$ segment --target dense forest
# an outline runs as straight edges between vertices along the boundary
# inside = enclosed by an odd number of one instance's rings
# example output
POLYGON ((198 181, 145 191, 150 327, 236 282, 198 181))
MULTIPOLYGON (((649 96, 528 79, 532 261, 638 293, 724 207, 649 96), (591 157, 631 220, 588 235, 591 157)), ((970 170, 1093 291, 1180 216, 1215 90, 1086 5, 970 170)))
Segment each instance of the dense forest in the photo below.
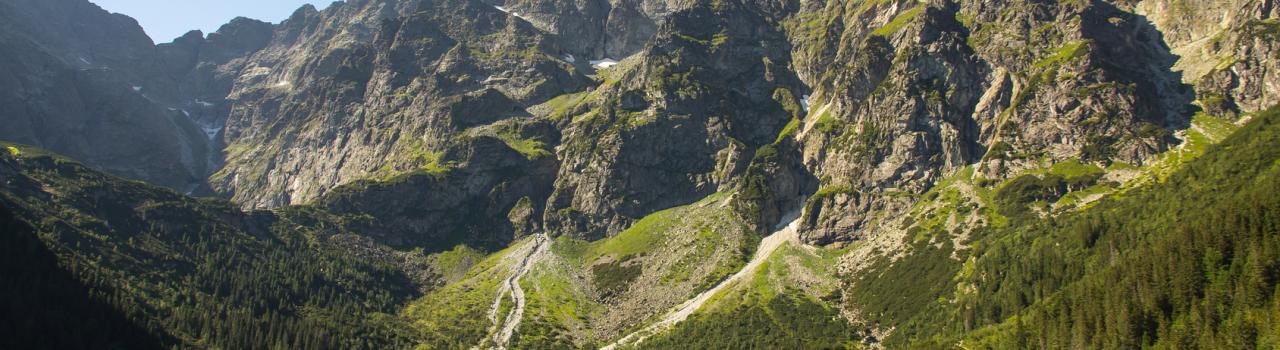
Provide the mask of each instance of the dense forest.
POLYGON ((959 296, 961 325, 967 329, 986 324, 999 324, 991 329, 979 329, 971 339, 980 344, 1000 347, 1095 348, 1255 348, 1260 344, 1280 344, 1280 300, 1276 296, 1280 270, 1280 188, 1280 107, 1255 116, 1254 121, 1161 183, 1120 195, 1078 214, 1056 217, 1004 231, 991 231, 974 254, 973 269, 961 283, 977 289, 959 296))
POLYGON ((972 248, 956 252, 945 232, 919 236, 935 239, 912 243, 912 254, 896 263, 878 262, 866 273, 850 277, 853 288, 844 302, 897 326, 887 348, 937 348, 959 343, 968 348, 1159 348, 1180 349, 1255 348, 1261 344, 1280 344, 1280 304, 1275 287, 1280 278, 1280 199, 1275 196, 1280 186, 1280 107, 1256 115, 1245 127, 1161 181, 1115 194, 1081 210, 1047 217, 1028 209, 1064 187, 1064 180, 1029 174, 994 187, 995 209, 1007 216, 1007 224, 981 227, 963 244, 972 248))
POLYGON ((0 193, 0 218, 5 230, 1 269, 7 279, 1 291, 7 315, 30 315, 25 317, 5 317, 0 326, 3 348, 93 348, 109 345, 133 349, 176 346, 245 349, 306 349, 406 347, 407 343, 394 313, 407 301, 421 295, 420 287, 387 259, 349 254, 335 249, 341 220, 302 207, 272 212, 243 213, 224 202, 190 199, 170 191, 103 175, 69 161, 31 149, 16 147, 0 156, 0 171, 7 185, 0 193), (18 218, 43 218, 35 223, 18 218))

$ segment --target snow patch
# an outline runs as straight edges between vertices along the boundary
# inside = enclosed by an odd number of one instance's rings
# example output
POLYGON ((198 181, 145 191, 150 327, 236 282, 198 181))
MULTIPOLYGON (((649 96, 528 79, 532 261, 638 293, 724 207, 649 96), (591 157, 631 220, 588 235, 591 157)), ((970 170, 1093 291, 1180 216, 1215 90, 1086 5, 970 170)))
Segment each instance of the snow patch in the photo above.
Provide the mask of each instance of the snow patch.
POLYGON ((180 111, 185 115, 185 116, 189 118, 190 117, 190 113, 186 110, 184 109, 180 111))
POLYGON ((290 82, 286 81, 281 81, 276 84, 272 87, 282 88, 280 87, 288 87, 292 85, 290 82))
POLYGON ((202 106, 206 108, 213 107, 215 104, 200 100, 198 98, 194 100, 195 103, 202 106))
POLYGON ((572 63, 576 63, 576 58, 571 54, 567 54, 564 58, 567 62, 572 63))
POLYGON ((221 127, 202 126, 201 129, 206 135, 210 141, 213 141, 217 135, 223 128, 221 127))
POLYGON ((610 58, 605 58, 598 60, 590 60, 591 65, 597 68, 609 68, 618 64, 618 61, 610 58))
POLYGON ((803 109, 806 113, 810 111, 811 105, 811 104, 810 100, 812 96, 810 95, 804 95, 802 100, 801 103, 803 109))
POLYGON ((500 11, 511 15, 524 20, 528 21, 528 19, 517 12, 514 12, 502 6, 496 6, 495 4, 494 8, 498 9, 500 11))
POLYGON ((80 55, 79 60, 83 63, 87 65, 92 63, 84 57, 82 56, 81 57, 80 55))
POLYGON ((141 92, 143 88, 142 86, 132 86, 133 91, 137 92, 141 92))

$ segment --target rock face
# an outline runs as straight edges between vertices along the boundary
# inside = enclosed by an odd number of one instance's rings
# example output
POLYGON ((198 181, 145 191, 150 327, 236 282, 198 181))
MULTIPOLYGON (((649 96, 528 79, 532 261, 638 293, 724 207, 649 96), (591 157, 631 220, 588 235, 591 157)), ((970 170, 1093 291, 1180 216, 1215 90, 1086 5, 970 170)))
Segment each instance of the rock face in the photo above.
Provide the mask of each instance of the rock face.
POLYGON ((206 37, 196 30, 168 44, 154 45, 133 19, 117 14, 111 14, 85 1, 58 0, 54 1, 5 0, 0 6, 6 29, 0 46, 8 73, 0 108, 4 112, 5 126, 0 128, 0 138, 53 149, 117 174, 140 179, 187 192, 208 194, 205 177, 219 165, 216 158, 217 138, 230 108, 223 102, 247 55, 263 47, 273 34, 269 23, 239 18, 206 37))
POLYGON ((445 157, 462 160, 456 169, 438 173, 412 173, 387 181, 361 181, 340 187, 320 198, 318 204, 336 214, 352 214, 369 218, 353 223, 353 228, 394 246, 425 247, 451 247, 461 243, 492 248, 505 247, 512 239, 537 233, 541 222, 534 214, 542 210, 542 202, 534 201, 545 197, 555 174, 557 162, 550 156, 529 159, 506 145, 502 140, 489 136, 482 136, 467 141, 446 152, 445 157))
POLYGON ((1240 114, 1257 112, 1278 102, 1276 92, 1280 85, 1280 79, 1277 75, 1277 39, 1280 34, 1280 8, 1275 3, 1266 1, 1178 1, 1149 0, 1122 4, 1145 16, 1159 29, 1173 52, 1182 58, 1174 68, 1181 71, 1183 81, 1196 87, 1198 104, 1205 112, 1219 116, 1235 116, 1240 114))
POLYGON ((592 239, 622 231, 631 221, 659 209, 686 204, 715 192, 728 190, 743 173, 755 150, 774 141, 787 122, 801 113, 797 97, 804 86, 784 66, 790 60, 784 35, 767 24, 767 19, 744 4, 726 3, 719 7, 699 6, 672 14, 657 36, 642 53, 613 70, 605 82, 578 111, 572 111, 558 157, 564 161, 546 214, 547 226, 554 231, 592 239))
POLYGON ((209 149, 199 128, 176 112, 168 110, 154 99, 152 91, 164 91, 165 87, 148 83, 163 78, 164 72, 154 69, 164 63, 151 42, 136 23, 128 17, 110 14, 85 1, 41 1, 7 0, 0 2, 0 21, 5 29, 0 34, 0 64, 6 73, 0 80, 0 138, 49 148, 118 174, 179 189, 201 182, 209 149))
POLYGON ((312 203, 338 212, 378 216, 393 224, 366 227, 393 244, 449 244, 463 241, 497 245, 539 230, 591 239, 614 235, 645 215, 720 192, 735 192, 734 207, 761 234, 787 213, 803 209, 800 237, 814 244, 846 242, 874 234, 885 220, 907 212, 939 179, 969 167, 982 178, 999 180, 1068 160, 1104 165, 1116 162, 1139 166, 1180 141, 1174 137, 1197 111, 1226 117, 1251 114, 1276 100, 1276 5, 1263 1, 881 1, 359 0, 336 3, 323 11, 307 5, 278 25, 238 18, 207 37, 196 31, 167 44, 153 45, 130 18, 108 14, 83 0, 3 0, 2 64, 13 74, 1 78, 0 108, 6 119, 0 137, 50 148, 108 170, 195 193, 226 196, 248 209, 312 203))
POLYGON ((251 57, 228 97, 232 106, 226 130, 226 166, 210 178, 214 188, 249 207, 270 207, 310 201, 337 185, 364 178, 378 170, 401 171, 428 164, 465 130, 500 120, 527 116, 524 107, 586 84, 586 78, 558 56, 558 48, 528 23, 476 1, 350 1, 319 11, 305 6, 278 27, 270 44, 251 57))
MULTIPOLYGON (((852 64, 815 76, 815 107, 799 135, 804 145, 804 162, 824 184, 805 212, 803 237, 810 242, 823 243, 854 239, 912 206, 912 194, 921 194, 943 176, 970 165, 986 177, 1001 178, 1025 169, 1077 158, 1088 162, 1142 164, 1174 142, 1168 130, 1186 128, 1191 93, 1169 69, 1174 60, 1157 32, 1140 17, 1103 2, 1045 3, 1030 1, 981 2, 891 2, 855 9, 825 9, 821 15, 832 16, 827 22, 844 29, 798 28, 797 32, 841 33, 839 39, 801 41, 800 50, 837 53, 838 60, 852 64)), ((801 67, 826 63, 800 60, 801 67)))

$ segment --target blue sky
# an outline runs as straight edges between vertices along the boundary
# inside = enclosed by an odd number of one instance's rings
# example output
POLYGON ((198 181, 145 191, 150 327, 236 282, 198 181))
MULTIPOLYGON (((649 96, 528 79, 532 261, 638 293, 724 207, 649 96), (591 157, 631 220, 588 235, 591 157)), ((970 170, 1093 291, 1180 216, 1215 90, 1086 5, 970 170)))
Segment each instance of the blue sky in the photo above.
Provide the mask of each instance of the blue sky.
POLYGON ((150 0, 89 0, 108 11, 127 15, 136 19, 154 41, 158 43, 169 42, 190 30, 199 29, 208 34, 238 15, 274 23, 279 23, 304 4, 310 3, 319 8, 327 7, 334 0, 150 0))

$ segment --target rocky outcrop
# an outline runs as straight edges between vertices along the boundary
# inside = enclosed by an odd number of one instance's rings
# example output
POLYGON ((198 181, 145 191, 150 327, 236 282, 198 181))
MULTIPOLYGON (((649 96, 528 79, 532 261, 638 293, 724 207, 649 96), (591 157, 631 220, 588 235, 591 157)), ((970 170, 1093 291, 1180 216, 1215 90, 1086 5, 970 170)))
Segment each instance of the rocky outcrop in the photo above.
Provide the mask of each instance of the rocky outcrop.
POLYGON ((607 58, 621 59, 642 51, 651 38, 658 32, 658 26, 672 13, 693 6, 692 2, 661 0, 622 1, 618 0, 595 0, 573 1, 543 0, 508 0, 491 3, 520 16, 542 30, 552 34, 566 51, 576 57, 593 60, 607 58))
POLYGON ((687 204, 716 192, 732 189, 757 148, 774 142, 786 123, 801 113, 796 97, 803 87, 785 66, 790 60, 785 38, 765 18, 745 4, 729 1, 716 6, 702 5, 674 13, 662 26, 657 37, 637 56, 610 70, 603 85, 589 95, 590 100, 565 115, 564 140, 556 155, 563 163, 545 214, 548 230, 592 240, 619 232, 636 219, 657 210, 687 204))
POLYGON ((182 189, 227 196, 244 206, 258 208, 317 202, 345 212, 389 213, 413 229, 380 231, 393 242, 441 241, 478 228, 447 218, 453 206, 467 206, 498 223, 477 239, 496 244, 540 229, 592 239, 614 234, 655 210, 686 204, 716 192, 736 191, 735 207, 762 234, 785 213, 804 207, 800 237, 812 243, 847 242, 875 232, 884 219, 906 213, 939 179, 970 166, 982 178, 996 181, 1072 158, 1101 165, 1116 161, 1139 166, 1178 142, 1173 136, 1198 108, 1218 116, 1244 115, 1275 101, 1276 7, 1268 1, 1137 1, 740 1, 362 0, 337 3, 322 11, 306 5, 278 26, 239 18, 209 36, 196 32, 154 47, 131 21, 78 0, 6 0, 15 30, 3 35, 15 71, 34 72, 8 80, 13 92, 1 105, 15 117, 1 136, 56 149, 117 172, 182 189), (449 200, 397 200, 403 208, 370 206, 386 193, 361 197, 352 188, 376 188, 365 180, 386 182, 399 195, 449 200), (54 23, 84 16, 86 24, 59 26, 20 19, 56 13, 54 23), (476 161, 466 150, 492 150, 502 166, 476 161), (519 194, 495 200, 487 191, 520 182, 519 194), (440 173, 486 178, 464 187, 440 173), (625 60, 613 67, 590 61, 608 57, 625 60), (404 208, 436 213, 411 220, 404 208), (428 233, 434 224, 447 225, 449 234, 428 233), (94 41, 100 31, 118 39, 94 41))
POLYGON ((113 173, 178 189, 185 189, 201 182, 210 150, 200 129, 181 114, 169 109, 152 94, 165 88, 149 84, 165 73, 156 69, 161 62, 151 42, 136 23, 128 17, 111 14, 85 1, 60 0, 54 1, 5 0, 0 3, 0 68, 7 73, 0 80, 0 138, 55 150, 113 173))
MULTIPOLYGON (((815 107, 798 134, 804 146, 804 161, 823 183, 805 211, 802 237, 815 244, 849 240, 876 231, 879 224, 912 208, 914 195, 923 193, 942 177, 966 166, 976 166, 982 176, 999 179, 1024 169, 1076 158, 1091 162, 1142 164, 1173 143, 1169 129, 1185 128, 1189 112, 1190 92, 1168 68, 1174 63, 1157 31, 1137 16, 1103 2, 1045 3, 1030 1, 1001 1, 993 2, 892 2, 845 9, 829 7, 823 11, 838 13, 839 20, 818 21, 816 25, 844 26, 843 30, 800 28, 793 33, 840 33, 838 41, 831 35, 809 35, 819 40, 797 39, 801 52, 835 52, 836 60, 850 65, 828 70, 816 79, 815 107)), ((800 72, 810 65, 825 64, 802 56, 800 72)))
POLYGON ((1268 1, 1181 1, 1147 0, 1129 4, 1136 12, 1146 15, 1162 33, 1180 59, 1174 69, 1181 70, 1183 80, 1196 86, 1198 105, 1211 115, 1233 118, 1243 113, 1257 112, 1277 102, 1275 92, 1280 86, 1280 78, 1277 74, 1277 35, 1280 31, 1280 6, 1268 1))
POLYGON ((37 1, 7 0, 0 5, 7 26, 2 45, 10 75, 8 95, 1 104, 7 126, 0 129, 0 138, 50 148, 114 173, 159 184, 193 194, 210 194, 204 178, 218 167, 218 137, 230 107, 224 102, 247 57, 265 45, 272 35, 272 24, 243 18, 236 19, 206 37, 197 30, 166 44, 154 45, 135 21, 123 15, 111 14, 84 0, 37 1))
MULTIPOLYGON (((393 246, 446 248, 465 243, 473 247, 502 248, 515 239, 539 232, 541 225, 540 217, 531 214, 542 211, 542 199, 546 198, 557 167, 555 159, 548 156, 529 158, 494 136, 478 136, 456 145, 444 153, 443 158, 452 160, 454 166, 438 171, 419 171, 380 181, 365 180, 342 186, 321 197, 316 203, 329 211, 354 217, 349 226, 356 230, 393 246)), ((527 129, 530 134, 553 131, 532 125, 527 129)))
POLYGON ((477 1, 383 1, 348 1, 320 11, 305 6, 277 28, 272 42, 249 60, 228 98, 232 106, 226 129, 226 166, 210 178, 216 190, 249 207, 269 207, 306 202, 339 185, 370 176, 374 171, 411 169, 431 162, 467 129, 506 119, 527 116, 524 107, 587 84, 586 78, 558 56, 555 44, 527 22, 477 1))

